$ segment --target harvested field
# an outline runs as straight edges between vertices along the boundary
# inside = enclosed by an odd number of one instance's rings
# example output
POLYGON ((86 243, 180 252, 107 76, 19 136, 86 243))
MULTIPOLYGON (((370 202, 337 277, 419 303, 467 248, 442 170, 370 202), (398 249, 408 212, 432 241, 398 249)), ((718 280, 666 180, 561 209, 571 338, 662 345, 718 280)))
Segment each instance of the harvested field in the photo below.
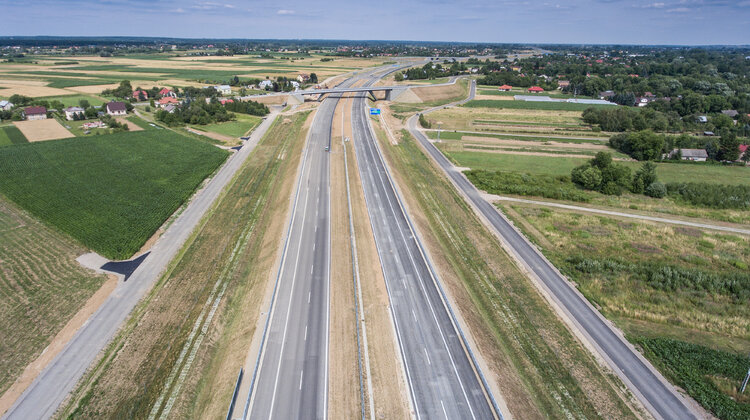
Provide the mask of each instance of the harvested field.
POLYGON ((40 86, 37 81, 22 82, 19 80, 11 82, 10 80, 6 80, 0 83, 0 96, 5 97, 9 97, 16 94, 33 97, 56 96, 70 94, 71 92, 62 89, 45 86, 40 86))
POLYGON ((49 118, 44 120, 18 121, 14 122, 14 124, 30 142, 34 142, 41 141, 59 139, 74 137, 72 133, 63 127, 56 119, 49 118))
MULTIPOLYGON (((0 287, 0 335, 5 338, 0 341, 0 393, 4 393, 14 383, 26 366, 41 354, 53 338, 105 281, 107 277, 89 272, 74 260, 86 251, 64 235, 48 227, 0 195, 0 287)), ((6 398, 0 398, 0 416, 13 401, 6 398)))

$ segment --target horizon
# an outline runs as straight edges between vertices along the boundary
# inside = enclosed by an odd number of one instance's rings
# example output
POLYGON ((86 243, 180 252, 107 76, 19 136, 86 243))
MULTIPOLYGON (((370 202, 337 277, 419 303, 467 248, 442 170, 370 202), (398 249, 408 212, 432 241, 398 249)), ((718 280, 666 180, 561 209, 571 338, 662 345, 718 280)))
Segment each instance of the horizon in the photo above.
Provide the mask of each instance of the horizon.
POLYGON ((125 0, 120 2, 87 0, 54 1, 40 0, 30 6, 6 0, 0 0, 0 11, 12 18, 2 30, 2 36, 98 37, 105 36, 133 37, 148 32, 149 37, 191 39, 306 39, 363 41, 377 39, 387 41, 528 44, 695 46, 739 46, 750 37, 750 0, 732 2, 725 0, 624 1, 618 0, 564 0, 540 3, 525 1, 476 2, 415 0, 411 2, 388 2, 351 4, 337 0, 332 0, 312 9, 298 0, 288 0, 277 4, 257 4, 247 1, 163 1, 125 0), (364 31, 374 32, 384 36, 356 36, 364 31), (110 34, 114 27, 118 35, 110 34), (41 31, 52 35, 38 35, 41 31), (71 25, 71 21, 83 23, 71 25))

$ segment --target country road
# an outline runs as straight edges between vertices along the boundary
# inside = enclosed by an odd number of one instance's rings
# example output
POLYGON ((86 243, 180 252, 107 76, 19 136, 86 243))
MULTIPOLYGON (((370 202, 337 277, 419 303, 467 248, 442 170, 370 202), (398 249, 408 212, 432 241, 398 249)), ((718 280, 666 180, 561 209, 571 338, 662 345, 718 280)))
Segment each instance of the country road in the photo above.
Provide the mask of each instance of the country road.
MULTIPOLYGON (((630 343, 626 341, 594 307, 554 267, 494 206, 484 199, 479 191, 468 180, 427 138, 417 127, 417 116, 412 116, 407 123, 408 129, 432 159, 442 170, 479 216, 487 222, 529 273, 536 277, 558 305, 568 316, 615 372, 651 413, 655 418, 681 420, 697 418, 683 398, 630 343)), ((468 99, 447 106, 463 103, 474 97, 476 85, 472 82, 471 92, 468 99)), ((426 112, 446 107, 442 106, 425 111, 426 112)))
POLYGON ((5 414, 2 419, 22 420, 50 418, 73 389, 86 370, 110 341, 136 305, 148 292, 180 250, 201 220, 243 164, 278 115, 274 112, 260 124, 241 148, 231 156, 201 191, 197 192, 187 207, 162 235, 143 262, 125 282, 120 282, 109 297, 80 329, 65 347, 45 368, 5 414))
POLYGON ((367 207, 388 292, 392 315, 415 417, 419 419, 488 419, 502 416, 488 399, 489 395, 477 374, 476 367, 465 349, 466 344, 459 333, 442 294, 436 272, 424 253, 424 249, 412 226, 411 221, 403 208, 369 123, 364 94, 359 94, 352 103, 352 140, 354 144, 367 207))

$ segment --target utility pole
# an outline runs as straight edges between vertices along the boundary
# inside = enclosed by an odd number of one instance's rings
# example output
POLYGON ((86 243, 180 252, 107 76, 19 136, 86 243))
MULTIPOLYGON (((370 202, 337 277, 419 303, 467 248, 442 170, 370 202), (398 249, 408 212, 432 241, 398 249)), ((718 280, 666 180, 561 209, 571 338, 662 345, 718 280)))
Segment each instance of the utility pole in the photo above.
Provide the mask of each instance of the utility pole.
POLYGON ((442 122, 438 121, 437 123, 438 127, 438 131, 437 142, 440 142, 440 136, 441 130, 440 128, 442 124, 442 122))

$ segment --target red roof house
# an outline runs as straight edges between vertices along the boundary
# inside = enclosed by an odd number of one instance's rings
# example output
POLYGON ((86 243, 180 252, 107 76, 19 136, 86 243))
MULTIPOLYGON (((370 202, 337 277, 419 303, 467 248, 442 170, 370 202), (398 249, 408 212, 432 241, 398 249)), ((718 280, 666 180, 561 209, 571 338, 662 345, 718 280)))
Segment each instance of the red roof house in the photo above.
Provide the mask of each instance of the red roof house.
POLYGON ((223 105, 225 105, 227 103, 232 103, 234 102, 233 99, 228 99, 222 98, 218 101, 223 105))
POLYGON ((504 84, 505 85, 503 85, 499 87, 498 88, 499 91, 510 91, 512 88, 512 86, 504 84))
POLYGON ((161 98, 157 101, 158 106, 162 107, 169 104, 178 104, 179 102, 176 98, 168 96, 166 96, 161 98))
POLYGON ((742 144, 740 145, 739 146, 739 156, 742 157, 746 152, 747 154, 748 146, 747 144, 742 144))
POLYGON ((142 90, 136 90, 132 92, 132 97, 137 100, 147 100, 148 98, 148 94, 146 91, 142 90))
POLYGON ((528 89, 528 92, 537 93, 545 92, 543 91, 545 90, 540 87, 536 86, 533 86, 528 89))
POLYGON ((175 92, 170 89, 166 88, 162 88, 159 92, 159 95, 165 97, 170 97, 174 98, 177 96, 175 92))

